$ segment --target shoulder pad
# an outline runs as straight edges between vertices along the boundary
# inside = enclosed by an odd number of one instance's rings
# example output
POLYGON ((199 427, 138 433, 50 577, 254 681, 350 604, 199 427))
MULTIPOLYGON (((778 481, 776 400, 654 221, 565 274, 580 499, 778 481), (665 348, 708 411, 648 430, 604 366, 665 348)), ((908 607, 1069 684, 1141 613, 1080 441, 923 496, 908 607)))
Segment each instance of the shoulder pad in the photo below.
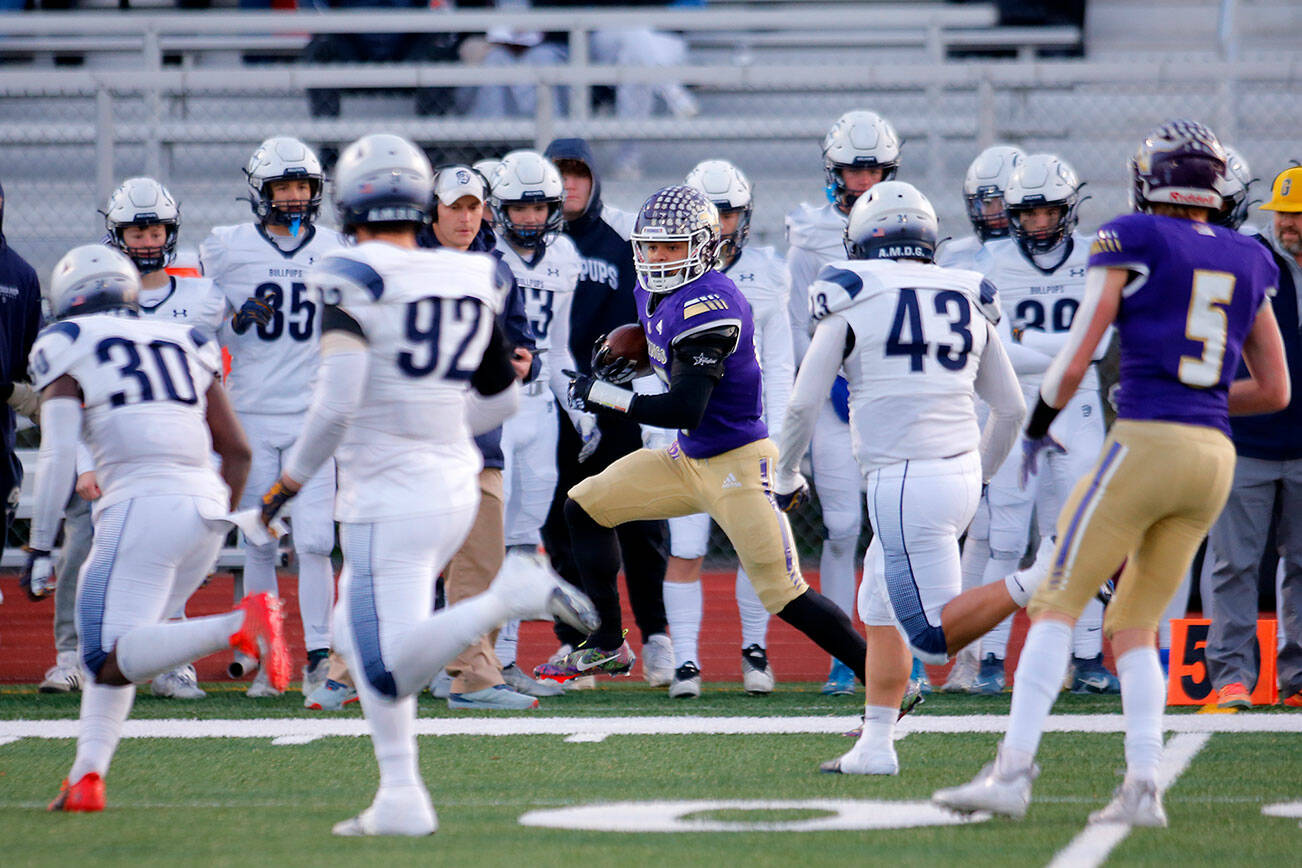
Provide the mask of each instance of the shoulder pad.
POLYGON ((721 319, 694 327, 688 327, 674 336, 671 342, 671 346, 676 347, 685 342, 700 340, 712 340, 724 345, 727 354, 731 354, 736 348, 739 342, 742 322, 736 319, 721 319))
POLYGON ((71 368, 76 355, 73 348, 82 332, 82 328, 76 323, 71 321, 61 321, 52 324, 41 330, 31 349, 29 363, 34 387, 39 392, 71 368))
POLYGON ((384 291, 384 281, 377 271, 368 264, 357 259, 337 254, 330 254, 318 261, 311 275, 311 281, 321 288, 325 305, 336 305, 363 300, 374 302, 380 299, 384 291))
POLYGON ((979 307, 984 316, 994 325, 998 325, 1002 317, 1002 313, 997 289, 993 283, 982 276, 980 281, 979 292, 979 307))
MULTIPOLYGON (((812 319, 820 320, 830 314, 845 310, 860 301, 865 295, 866 284, 863 275, 857 271, 846 267, 849 262, 824 265, 809 286, 808 291, 812 319)), ((869 274, 867 286, 874 290, 878 288, 879 282, 869 274)))

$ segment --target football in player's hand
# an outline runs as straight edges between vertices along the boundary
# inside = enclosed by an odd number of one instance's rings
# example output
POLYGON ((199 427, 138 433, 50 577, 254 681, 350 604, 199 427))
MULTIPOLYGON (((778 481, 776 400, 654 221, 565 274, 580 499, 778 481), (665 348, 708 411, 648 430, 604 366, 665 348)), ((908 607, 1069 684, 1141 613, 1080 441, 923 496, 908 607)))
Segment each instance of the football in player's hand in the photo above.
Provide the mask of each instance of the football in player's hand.
POLYGON ((640 324, 633 323, 621 326, 613 330, 607 335, 605 343, 607 357, 625 359, 633 363, 639 376, 650 371, 650 366, 646 334, 640 324))

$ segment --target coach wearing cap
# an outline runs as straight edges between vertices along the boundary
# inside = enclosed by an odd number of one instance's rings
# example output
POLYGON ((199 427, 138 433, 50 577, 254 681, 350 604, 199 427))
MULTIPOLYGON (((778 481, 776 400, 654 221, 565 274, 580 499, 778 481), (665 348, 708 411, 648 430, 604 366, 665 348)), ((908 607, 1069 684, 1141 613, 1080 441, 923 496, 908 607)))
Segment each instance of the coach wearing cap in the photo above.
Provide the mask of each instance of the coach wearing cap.
MULTIPOLYGON (((1271 199, 1260 208, 1273 214, 1273 226, 1261 239, 1279 266, 1280 282, 1271 302, 1283 339, 1293 391, 1290 406, 1274 414, 1230 419, 1237 456, 1233 487, 1228 502, 1210 534, 1214 560, 1211 582, 1211 626, 1205 655, 1208 671, 1222 708, 1246 708, 1252 705, 1249 695, 1258 676, 1256 640, 1259 569, 1272 521, 1283 570, 1281 627, 1289 639, 1278 656, 1278 677, 1285 705, 1302 708, 1302 562, 1302 400, 1297 395, 1302 374, 1302 334, 1299 330, 1302 286, 1302 166, 1281 172, 1274 181, 1271 199)), ((1238 378, 1247 377, 1241 365, 1238 378)))

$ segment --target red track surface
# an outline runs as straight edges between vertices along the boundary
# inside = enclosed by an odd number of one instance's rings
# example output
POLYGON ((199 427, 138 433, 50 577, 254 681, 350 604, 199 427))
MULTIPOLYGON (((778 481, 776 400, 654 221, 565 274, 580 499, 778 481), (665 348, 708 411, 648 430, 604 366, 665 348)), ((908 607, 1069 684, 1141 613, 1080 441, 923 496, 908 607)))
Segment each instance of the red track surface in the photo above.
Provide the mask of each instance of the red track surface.
MULTIPOLYGON (((53 599, 30 603, 19 588, 16 574, 0 575, 0 587, 5 599, 0 608, 0 683, 31 683, 39 681, 55 658, 52 629, 53 599)), ((740 626, 734 598, 734 574, 711 571, 704 576, 705 618, 700 637, 701 665, 706 681, 740 681, 740 626)), ((780 681, 821 681, 827 676, 829 657, 786 623, 774 618, 770 622, 768 651, 772 667, 780 681)), ((216 576, 190 599, 186 612, 191 617, 228 611, 232 605, 232 583, 227 573, 216 576)), ((547 658, 557 645, 549 625, 538 622, 522 625, 518 661, 526 670, 547 658)), ((304 654, 301 624, 298 616, 296 577, 282 574, 280 585, 287 609, 287 633, 296 665, 302 665, 304 654)), ((215 655, 197 663, 200 680, 223 680, 229 655, 215 655)), ((1025 615, 1018 613, 1009 650, 1014 667, 1026 630, 1025 615)), ((640 648, 641 640, 626 605, 623 618, 633 647, 640 648)), ((929 667, 934 682, 947 668, 929 667)), ((816 586, 817 574, 807 577, 816 586)))

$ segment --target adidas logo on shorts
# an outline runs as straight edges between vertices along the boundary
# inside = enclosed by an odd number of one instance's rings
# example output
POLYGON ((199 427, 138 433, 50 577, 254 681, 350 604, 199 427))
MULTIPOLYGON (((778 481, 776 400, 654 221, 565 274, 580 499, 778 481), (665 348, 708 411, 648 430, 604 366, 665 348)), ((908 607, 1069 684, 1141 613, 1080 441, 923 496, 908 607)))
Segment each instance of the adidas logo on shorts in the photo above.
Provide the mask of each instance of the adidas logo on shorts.
POLYGON ((740 482, 735 477, 734 473, 729 473, 722 483, 722 488, 725 489, 738 488, 742 487, 740 482))

